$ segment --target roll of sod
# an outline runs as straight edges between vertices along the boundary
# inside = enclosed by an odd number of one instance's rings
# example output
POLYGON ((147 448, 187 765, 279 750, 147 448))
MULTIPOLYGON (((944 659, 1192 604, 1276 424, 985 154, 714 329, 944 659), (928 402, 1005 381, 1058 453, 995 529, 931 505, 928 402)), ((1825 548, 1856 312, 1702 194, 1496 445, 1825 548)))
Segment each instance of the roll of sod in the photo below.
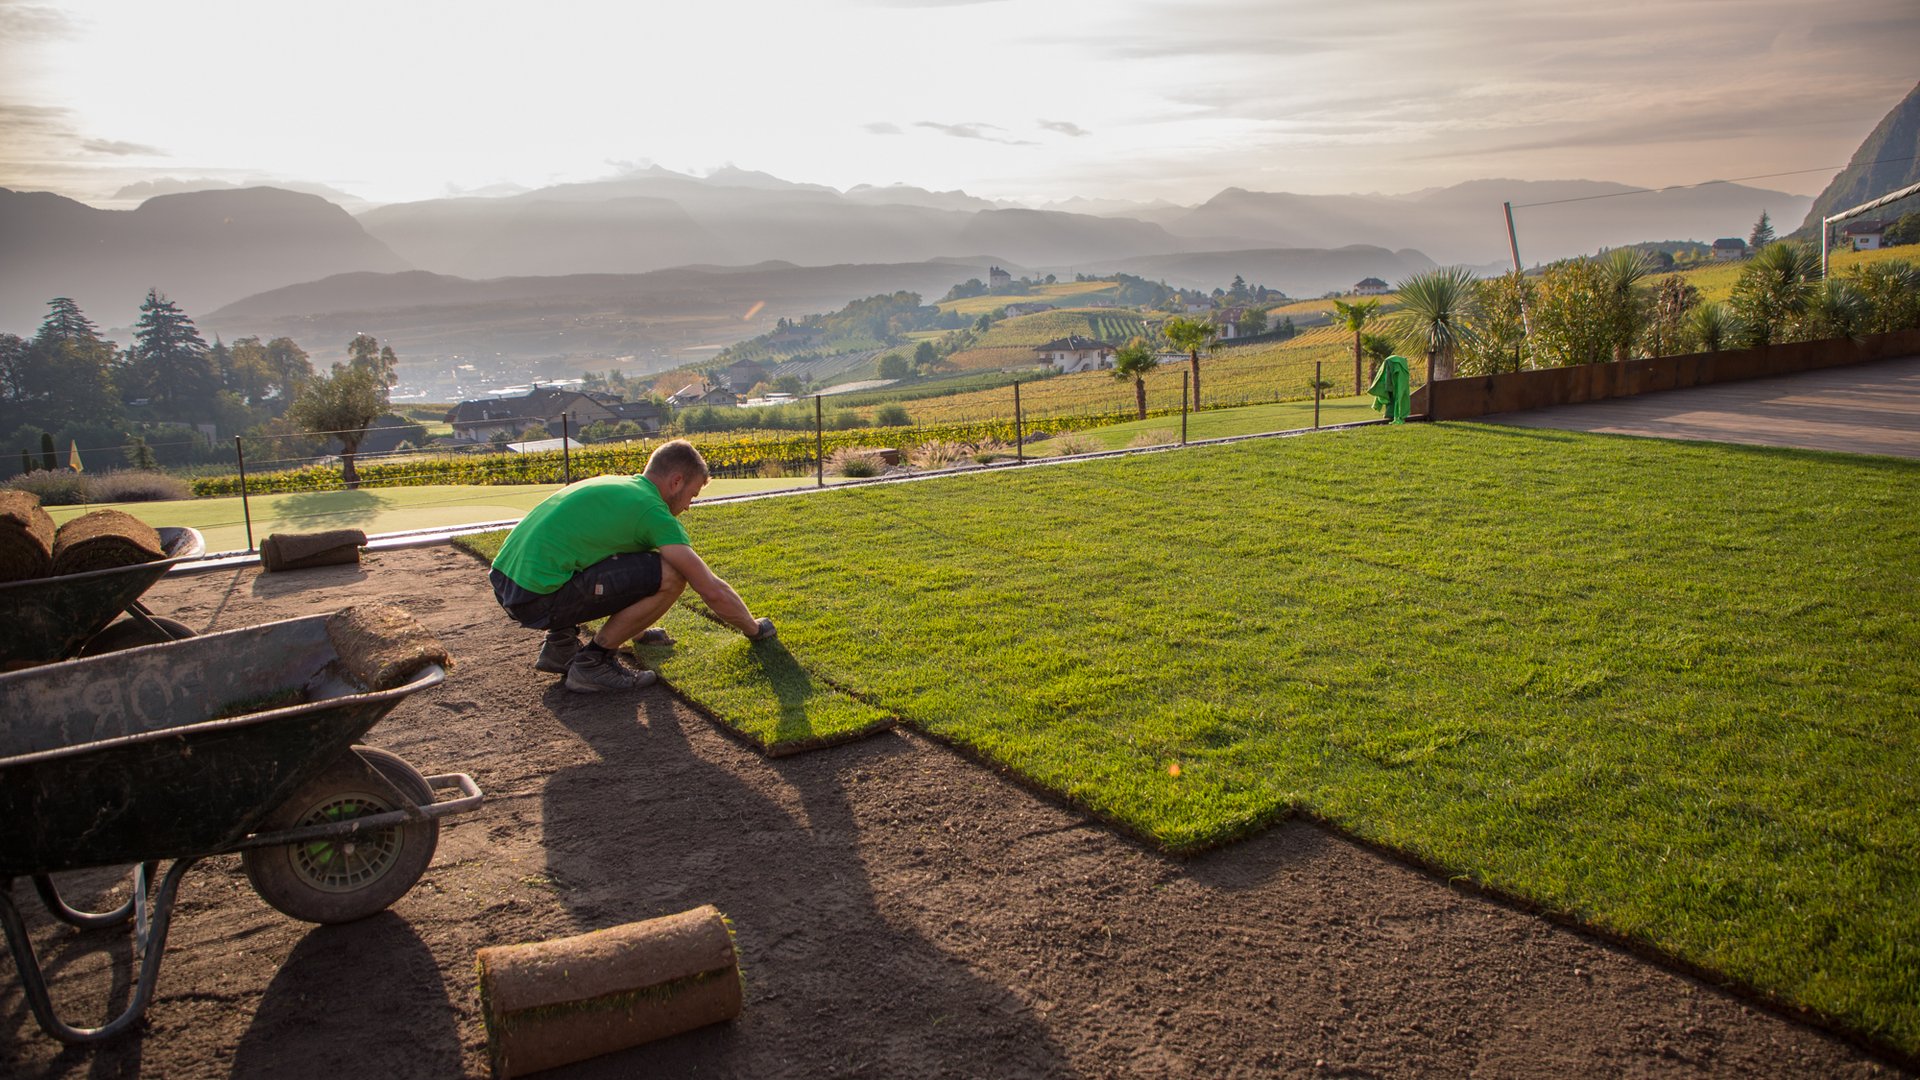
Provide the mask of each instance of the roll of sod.
POLYGON ((44 577, 51 572, 53 547, 57 530, 52 519, 40 505, 37 497, 30 492, 0 488, 0 583, 44 577))
POLYGON ((109 509, 93 511, 67 521, 57 530, 52 553, 52 573, 57 576, 135 565, 164 558, 164 550, 156 529, 124 512, 109 509))
POLYGON ((261 544, 260 553, 264 569, 270 572, 304 569, 335 565, 357 564, 360 560, 361 548, 367 541, 364 532, 356 528, 305 534, 277 533, 269 535, 261 544))
POLYGON ((494 1077, 504 1080, 613 1052, 736 1017, 742 1008, 742 984, 730 928, 718 910, 709 905, 678 914, 549 941, 479 949, 476 957, 479 986, 494 1077))

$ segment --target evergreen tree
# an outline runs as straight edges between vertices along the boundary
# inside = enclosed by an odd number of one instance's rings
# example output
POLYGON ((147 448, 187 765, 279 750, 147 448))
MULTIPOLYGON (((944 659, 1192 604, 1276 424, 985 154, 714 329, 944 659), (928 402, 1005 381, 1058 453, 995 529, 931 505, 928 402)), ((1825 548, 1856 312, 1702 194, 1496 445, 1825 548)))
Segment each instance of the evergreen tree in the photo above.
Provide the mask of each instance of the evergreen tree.
POLYGON ((1752 231, 1748 244, 1750 251, 1755 251, 1775 241, 1776 235, 1774 230, 1770 223, 1768 214, 1763 210, 1752 231))
POLYGON ((141 307, 141 315, 136 325, 131 376, 136 393, 149 399, 164 412, 183 414, 195 403, 210 399, 218 384, 207 345, 191 319, 174 303, 151 288, 141 307))
POLYGON ((58 297, 48 301, 51 310, 43 322, 35 339, 35 344, 66 342, 100 343, 97 329, 72 298, 58 297))
POLYGON ((53 471, 57 468, 56 448, 52 433, 43 431, 40 438, 41 446, 41 455, 43 468, 48 471, 53 471))

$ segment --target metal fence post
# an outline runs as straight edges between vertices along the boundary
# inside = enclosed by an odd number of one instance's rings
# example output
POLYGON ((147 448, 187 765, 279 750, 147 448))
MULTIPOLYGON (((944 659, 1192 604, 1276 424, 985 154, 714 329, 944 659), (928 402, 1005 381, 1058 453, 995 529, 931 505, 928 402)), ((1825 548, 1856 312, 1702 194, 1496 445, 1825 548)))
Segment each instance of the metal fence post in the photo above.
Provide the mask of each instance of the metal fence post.
POLYGON ((570 412, 563 412, 561 417, 563 432, 562 436, 563 468, 563 487, 571 484, 570 463, 570 412))
POLYGON ((236 454, 247 541, 247 551, 251 553, 254 549, 253 537, 251 529, 250 509, 242 440, 237 434, 234 438, 236 454))
POLYGON ((816 409, 816 487, 824 487, 823 415, 822 398, 817 393, 815 397, 816 409))
POLYGON ((1322 361, 1316 361, 1316 367, 1314 385, 1314 416, 1313 427, 1317 430, 1320 426, 1320 409, 1322 378, 1322 361))
POLYGON ((1189 372, 1182 371, 1183 384, 1181 397, 1182 403, 1181 438, 1181 446, 1187 445, 1188 440, 1188 391, 1189 372))
POLYGON ((1016 461, 1024 461, 1024 439, 1023 416, 1021 400, 1020 382, 1016 380, 1013 384, 1014 395, 1016 431, 1016 461))

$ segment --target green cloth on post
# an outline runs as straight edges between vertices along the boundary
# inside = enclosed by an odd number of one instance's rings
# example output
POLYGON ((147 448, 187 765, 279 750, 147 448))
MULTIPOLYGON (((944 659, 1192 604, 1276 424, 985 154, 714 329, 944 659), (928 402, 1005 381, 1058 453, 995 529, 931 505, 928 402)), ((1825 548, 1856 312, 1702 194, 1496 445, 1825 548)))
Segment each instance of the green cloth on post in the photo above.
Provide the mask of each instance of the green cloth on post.
POLYGON ((1402 424, 1410 413, 1411 395, 1411 381, 1408 362, 1404 356, 1392 355, 1383 362, 1367 391, 1375 398, 1374 410, 1384 412, 1391 423, 1402 424))

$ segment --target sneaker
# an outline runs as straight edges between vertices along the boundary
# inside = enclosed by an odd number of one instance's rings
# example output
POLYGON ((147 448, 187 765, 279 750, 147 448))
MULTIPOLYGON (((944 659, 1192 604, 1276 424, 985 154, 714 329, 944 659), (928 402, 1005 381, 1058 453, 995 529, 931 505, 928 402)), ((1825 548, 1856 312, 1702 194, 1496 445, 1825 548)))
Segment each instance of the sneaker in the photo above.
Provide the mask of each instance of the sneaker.
POLYGON ((544 644, 535 665, 537 671, 561 674, 567 673, 570 664, 582 647, 577 637, 554 638, 550 636, 544 644))
POLYGON ((644 669, 636 672, 628 669, 611 653, 595 653, 581 652, 567 667, 564 685, 567 690, 584 693, 631 690, 652 684, 657 678, 656 672, 644 669))

